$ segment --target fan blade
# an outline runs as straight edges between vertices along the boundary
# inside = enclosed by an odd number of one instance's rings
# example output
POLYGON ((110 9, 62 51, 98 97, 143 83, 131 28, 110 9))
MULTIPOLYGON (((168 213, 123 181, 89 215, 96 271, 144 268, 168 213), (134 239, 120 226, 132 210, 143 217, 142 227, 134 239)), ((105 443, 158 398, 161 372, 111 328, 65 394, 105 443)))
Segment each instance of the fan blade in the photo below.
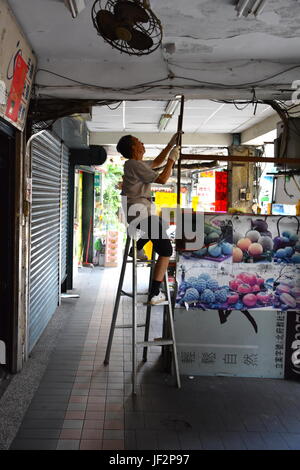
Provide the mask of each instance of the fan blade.
POLYGON ((96 14, 96 19, 99 31, 102 36, 111 40, 116 40, 117 38, 116 29, 118 25, 113 14, 105 10, 101 10, 96 14))
POLYGON ((123 1, 121 0, 116 3, 114 7, 114 11, 115 15, 120 22, 128 23, 128 22, 132 25, 139 22, 143 23, 147 23, 149 20, 149 15, 143 7, 128 1, 123 1))
POLYGON ((131 31, 132 37, 130 41, 128 41, 129 46, 133 48, 133 49, 142 50, 150 49, 151 48, 153 44, 153 39, 152 41, 151 37, 146 34, 135 29, 131 29, 131 31))

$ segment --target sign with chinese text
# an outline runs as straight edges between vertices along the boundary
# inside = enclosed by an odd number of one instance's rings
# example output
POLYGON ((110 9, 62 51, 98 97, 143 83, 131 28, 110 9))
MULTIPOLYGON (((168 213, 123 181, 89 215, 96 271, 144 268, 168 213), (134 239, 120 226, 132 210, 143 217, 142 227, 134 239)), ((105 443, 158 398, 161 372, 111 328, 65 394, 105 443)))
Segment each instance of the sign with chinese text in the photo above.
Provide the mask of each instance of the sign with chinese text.
POLYGON ((8 6, 6 0, 0 0, 0 28, 1 32, 0 43, 0 116, 9 122, 15 127, 21 130, 24 129, 30 98, 31 90, 36 64, 36 59, 12 12, 8 6))

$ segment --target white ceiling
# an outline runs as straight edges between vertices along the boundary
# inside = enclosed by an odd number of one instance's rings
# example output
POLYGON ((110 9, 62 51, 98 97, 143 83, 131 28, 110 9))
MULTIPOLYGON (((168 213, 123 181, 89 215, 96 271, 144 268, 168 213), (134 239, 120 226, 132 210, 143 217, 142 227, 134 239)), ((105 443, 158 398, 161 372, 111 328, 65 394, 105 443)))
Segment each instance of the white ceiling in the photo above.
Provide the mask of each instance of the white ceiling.
MULTIPOLYGON (((291 92, 281 90, 290 90, 292 81, 299 78, 299 45, 300 2, 296 0, 269 0, 263 13, 260 17, 237 18, 235 8, 237 0, 151 0, 151 7, 161 21, 163 29, 163 46, 148 56, 134 57, 122 54, 99 37, 91 21, 91 8, 94 0, 86 0, 87 7, 73 20, 62 0, 8 0, 25 33, 38 57, 39 69, 36 78, 38 93, 48 96, 101 99, 158 99, 167 100, 180 92, 188 98, 200 99, 252 97, 252 87, 255 83, 257 97, 270 98, 278 97, 289 99, 291 92), (172 45, 174 51, 168 52, 168 44, 172 45), (154 82, 144 87, 136 87, 149 82, 154 82), (56 73, 68 78, 59 77, 52 74, 56 73), (80 84, 70 80, 78 80, 80 84)), ((228 126, 232 129, 244 124, 232 114, 228 126)), ((224 107, 218 113, 218 129, 223 126, 222 113, 227 114, 224 107)), ((200 118, 200 124, 205 121, 205 113, 200 118)))
MULTIPOLYGON (((245 109, 245 105, 239 105, 239 110, 232 104, 227 104, 206 100, 187 100, 184 109, 183 130, 187 133, 239 133, 260 121, 266 118, 275 112, 268 106, 263 104, 259 104, 254 115, 254 107, 250 103, 245 109)), ((92 116, 92 121, 88 122, 88 129, 92 132, 157 132, 160 117, 164 112, 167 102, 163 101, 151 101, 127 101, 121 102, 117 109, 110 109, 108 106, 100 107, 93 107, 92 116)), ((179 107, 164 132, 172 133, 176 132, 178 119, 179 107)), ((113 108, 117 106, 110 106, 113 108)))

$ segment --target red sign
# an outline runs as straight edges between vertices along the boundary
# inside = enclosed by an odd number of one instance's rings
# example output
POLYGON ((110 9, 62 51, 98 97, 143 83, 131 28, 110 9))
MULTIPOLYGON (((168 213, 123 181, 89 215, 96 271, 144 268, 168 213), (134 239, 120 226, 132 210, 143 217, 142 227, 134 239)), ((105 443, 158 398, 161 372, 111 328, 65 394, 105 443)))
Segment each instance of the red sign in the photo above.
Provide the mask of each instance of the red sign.
POLYGON ((19 112, 21 105, 22 97, 24 89, 28 67, 28 66, 20 54, 17 57, 14 70, 14 74, 12 83, 8 99, 6 111, 6 116, 13 121, 16 122, 18 121, 19 112))
POLYGON ((215 211, 218 212, 226 212, 227 210, 227 206, 228 184, 228 175, 227 171, 217 171, 215 174, 216 181, 215 190, 215 211))

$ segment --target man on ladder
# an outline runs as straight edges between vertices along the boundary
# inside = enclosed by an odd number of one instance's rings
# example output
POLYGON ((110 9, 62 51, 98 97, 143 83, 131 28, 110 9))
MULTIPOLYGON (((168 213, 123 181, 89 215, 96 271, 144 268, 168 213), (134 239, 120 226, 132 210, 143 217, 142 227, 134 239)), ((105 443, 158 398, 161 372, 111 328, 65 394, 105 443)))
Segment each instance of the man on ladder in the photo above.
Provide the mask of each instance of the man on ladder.
POLYGON ((123 136, 119 141, 117 145, 117 149, 127 160, 124 166, 124 172, 122 190, 121 194, 123 207, 130 228, 130 223, 136 228, 141 228, 143 232, 142 236, 137 242, 137 255, 138 259, 143 260, 147 259, 143 249, 144 245, 150 240, 152 241, 154 250, 159 256, 155 266, 152 283, 149 295, 149 300, 152 305, 157 305, 166 301, 166 297, 160 290, 161 283, 164 278, 169 263, 169 259, 172 254, 172 246, 166 232, 167 228, 162 218, 155 215, 155 206, 151 201, 151 183, 165 184, 171 175, 174 164, 178 159, 180 154, 177 145, 180 133, 180 131, 173 136, 168 144, 165 148, 154 160, 148 161, 143 161, 145 150, 144 144, 136 137, 129 135, 123 136), (167 163, 163 171, 159 174, 153 170, 161 165, 168 156, 167 163), (135 227, 134 221, 141 221, 135 227))

